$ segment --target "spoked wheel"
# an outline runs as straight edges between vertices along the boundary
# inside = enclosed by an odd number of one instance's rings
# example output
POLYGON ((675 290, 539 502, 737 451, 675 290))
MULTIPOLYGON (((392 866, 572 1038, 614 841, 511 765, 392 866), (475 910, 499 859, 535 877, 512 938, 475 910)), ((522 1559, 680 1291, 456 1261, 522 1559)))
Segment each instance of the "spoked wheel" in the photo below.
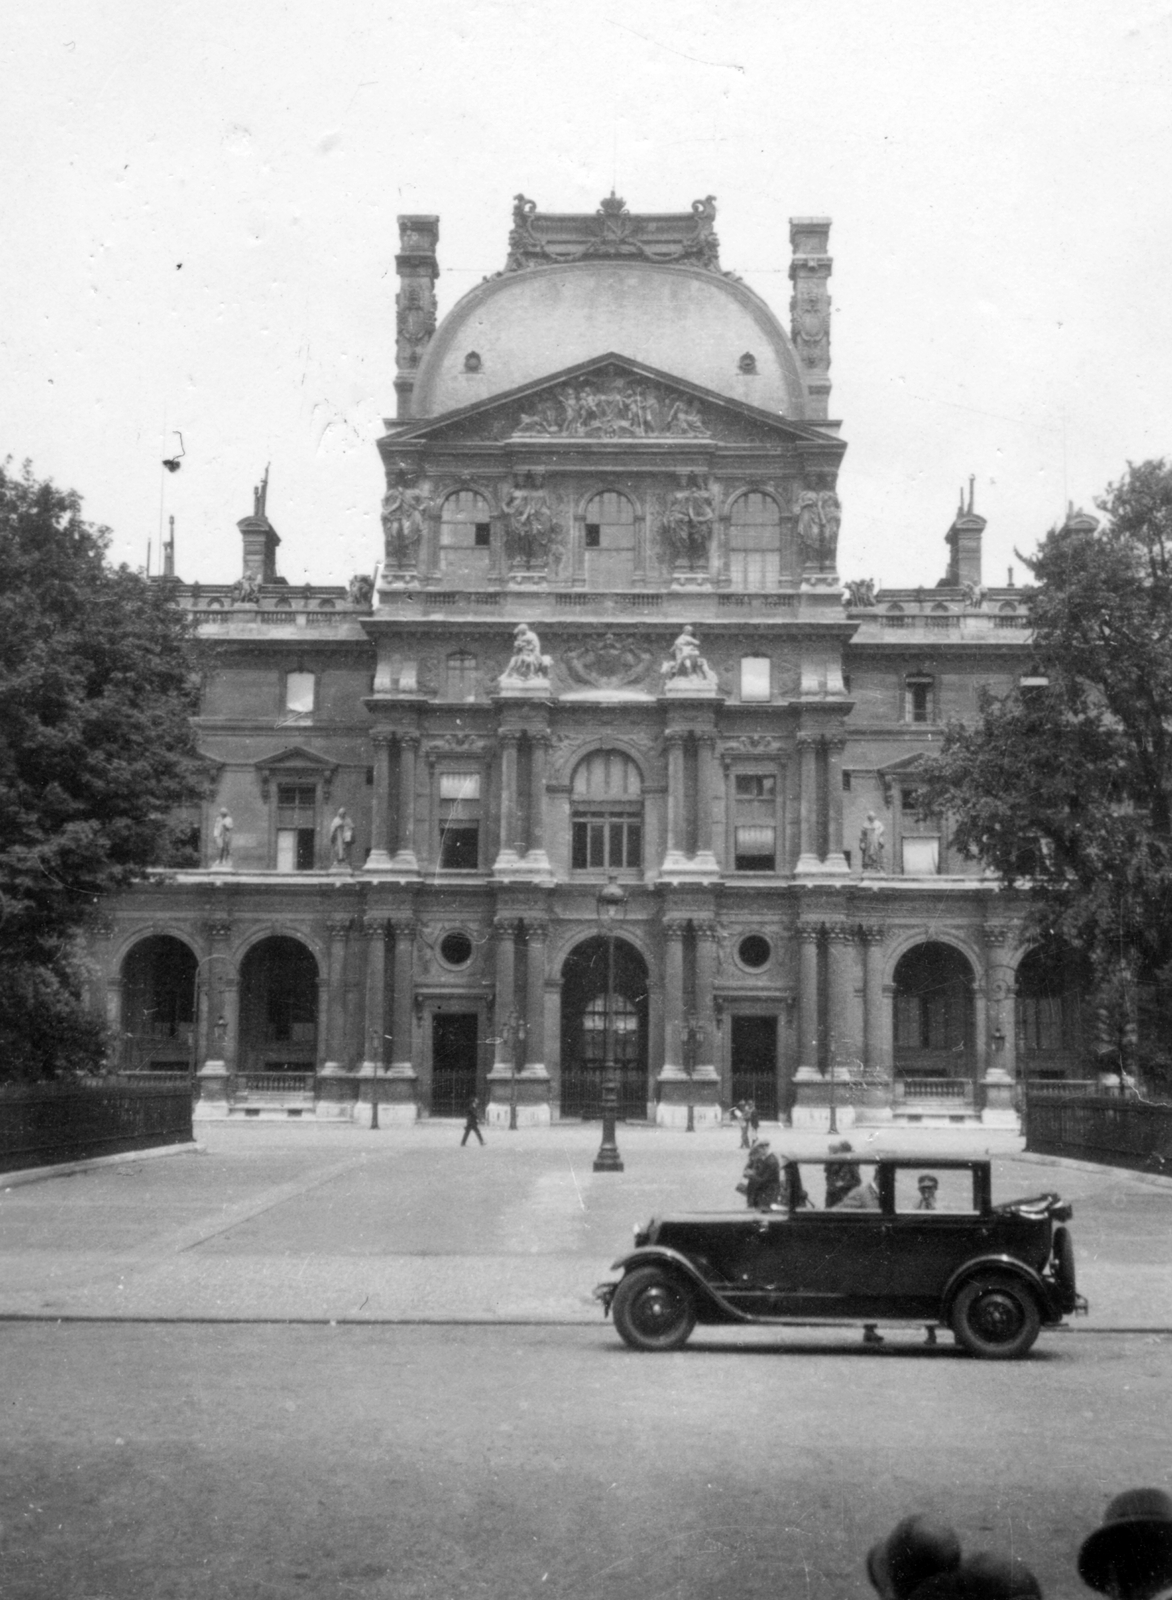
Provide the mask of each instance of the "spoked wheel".
POLYGON ((612 1304, 613 1321, 620 1336, 631 1348, 647 1351, 678 1350, 685 1342, 696 1324, 696 1314, 693 1296, 684 1282, 656 1267, 643 1267, 628 1273, 617 1286, 612 1304))
POLYGON ((965 1284, 956 1297, 951 1316, 951 1324, 957 1340, 970 1353, 981 1358, 1008 1360, 1023 1357, 1035 1343, 1040 1327, 1040 1315, 1035 1298, 1026 1286, 1008 1277, 982 1277, 965 1284))

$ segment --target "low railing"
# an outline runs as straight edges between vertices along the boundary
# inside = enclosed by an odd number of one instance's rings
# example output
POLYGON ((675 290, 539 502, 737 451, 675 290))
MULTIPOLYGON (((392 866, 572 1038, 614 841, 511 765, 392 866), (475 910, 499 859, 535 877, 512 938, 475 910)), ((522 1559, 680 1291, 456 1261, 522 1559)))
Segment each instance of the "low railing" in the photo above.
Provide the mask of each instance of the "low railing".
POLYGON ((7 1172, 192 1141, 192 1097, 185 1073, 181 1083, 125 1082, 114 1077, 33 1084, 13 1084, 0 1087, 0 1171, 7 1172))
POLYGON ((1172 1175, 1172 1105, 1158 1104, 1103 1093, 1068 1097, 1040 1097, 1032 1093, 1025 1096, 1026 1151, 1172 1175))
POLYGON ((1113 1092, 1101 1088, 1097 1079, 1045 1079, 1027 1078, 1022 1081, 1022 1089, 1025 1094, 1036 1098, 1057 1099, 1113 1092))
POLYGON ((238 1080, 238 1087, 248 1094, 313 1095, 315 1077, 314 1073, 275 1072, 267 1073, 244 1073, 238 1080))
POLYGON ((974 1086, 970 1080, 947 1077, 925 1077, 896 1078, 894 1084, 894 1096, 897 1101, 953 1102, 972 1105, 974 1098, 974 1086))

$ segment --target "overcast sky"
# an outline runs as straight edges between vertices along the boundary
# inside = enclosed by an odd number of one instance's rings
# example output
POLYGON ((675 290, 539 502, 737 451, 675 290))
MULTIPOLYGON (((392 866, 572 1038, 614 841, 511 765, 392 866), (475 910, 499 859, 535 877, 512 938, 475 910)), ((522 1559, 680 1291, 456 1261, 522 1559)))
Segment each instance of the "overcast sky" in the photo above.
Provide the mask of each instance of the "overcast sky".
POLYGON ((381 469, 374 443, 393 411, 396 214, 440 214, 441 312, 503 262, 514 192, 549 210, 594 210, 613 184, 632 210, 680 210, 707 193, 717 196, 722 261, 765 297, 788 326, 788 216, 830 214, 834 307, 831 411, 846 438, 840 573, 895 584, 934 583, 945 567, 943 536, 969 473, 987 519, 985 579, 996 583, 1073 500, 1087 505, 1130 460, 1171 453, 1172 9, 1146 0, 824 1, 756 0, 409 0, 13 0, 1 38, 0 449, 83 494, 88 515, 115 530, 114 554, 140 566, 165 514, 175 515, 180 575, 215 583, 240 575, 239 519, 251 510, 251 487, 271 461, 270 515, 281 535, 280 570, 290 581, 342 582, 378 558, 381 469), (180 443, 187 449, 178 475, 159 467, 180 443))

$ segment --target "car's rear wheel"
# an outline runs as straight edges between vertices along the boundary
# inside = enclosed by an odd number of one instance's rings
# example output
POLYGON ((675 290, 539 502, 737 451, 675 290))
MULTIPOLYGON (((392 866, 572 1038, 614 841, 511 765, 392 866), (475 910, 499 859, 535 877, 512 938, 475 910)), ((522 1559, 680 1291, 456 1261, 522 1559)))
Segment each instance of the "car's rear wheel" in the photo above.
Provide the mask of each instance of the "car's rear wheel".
POLYGON ((632 1348, 647 1351, 675 1350, 683 1345, 695 1326, 696 1310, 692 1292, 681 1279, 657 1267, 636 1268, 623 1278, 616 1289, 612 1305, 614 1324, 622 1339, 632 1348))
POLYGON ((970 1353, 981 1358, 1008 1360, 1023 1357, 1034 1344, 1040 1329, 1040 1314, 1035 1297, 1027 1286, 1007 1276, 981 1276, 965 1284, 955 1298, 950 1321, 957 1341, 970 1353))

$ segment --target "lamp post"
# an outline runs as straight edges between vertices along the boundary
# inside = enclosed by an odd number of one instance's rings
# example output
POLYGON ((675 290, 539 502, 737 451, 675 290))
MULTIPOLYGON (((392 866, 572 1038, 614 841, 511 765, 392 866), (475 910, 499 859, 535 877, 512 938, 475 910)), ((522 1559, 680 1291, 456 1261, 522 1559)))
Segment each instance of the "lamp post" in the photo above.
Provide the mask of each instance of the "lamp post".
POLYGON ((833 1134, 838 1132, 836 1112, 836 1086, 835 1077, 836 1055, 835 1041, 832 1036, 830 1043, 830 1055, 827 1072, 828 1081, 829 1117, 829 1133, 833 1134))
POLYGON ((509 1128, 512 1132, 517 1130, 517 1050, 521 1050, 523 1055, 526 1033, 526 1021, 515 1012, 511 1012, 502 1028, 510 1053, 510 1097, 509 1128))
POLYGON ((602 1141, 593 1165, 593 1171, 624 1171, 616 1141, 617 1092, 614 1029, 614 951, 615 929, 626 909, 628 896, 612 874, 597 895, 597 915, 607 940, 607 979, 604 1033, 604 1069, 602 1103, 603 1115, 602 1141))
POLYGON ((681 1030, 685 1051, 685 1062, 689 1079, 689 1098, 687 1108, 687 1116, 686 1131, 694 1132, 693 1079, 698 1048, 703 1040, 705 1032, 704 1024, 697 1013, 691 1011, 681 1025, 681 1030))

